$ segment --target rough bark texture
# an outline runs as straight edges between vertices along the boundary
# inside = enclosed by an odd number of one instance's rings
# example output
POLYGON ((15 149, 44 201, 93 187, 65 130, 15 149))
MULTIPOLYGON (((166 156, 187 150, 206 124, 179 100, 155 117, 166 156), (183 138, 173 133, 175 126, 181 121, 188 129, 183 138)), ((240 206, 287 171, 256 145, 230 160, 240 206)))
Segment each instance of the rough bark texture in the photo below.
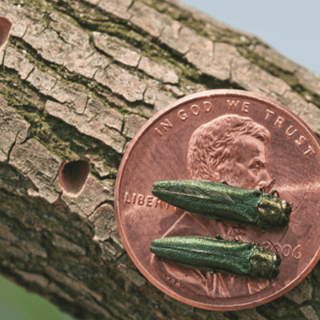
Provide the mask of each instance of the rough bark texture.
POLYGON ((320 136, 320 78, 302 67, 280 55, 257 37, 237 31, 175 1, 133 0, 0 0, 0 14, 13 22, 13 28, 6 50, 0 54, 1 69, 0 82, 0 273, 24 287, 43 296, 78 319, 192 319, 196 320, 257 319, 320 319, 320 265, 296 288, 281 298, 255 309, 231 312, 210 312, 188 306, 171 299, 146 281, 128 258, 117 231, 112 203, 114 183, 121 157, 128 143, 140 127, 153 113, 179 97, 204 90, 219 88, 235 88, 253 91, 275 99, 299 115, 320 136), (71 159, 87 159, 91 166, 89 177, 80 195, 74 198, 63 193, 57 179, 60 164, 71 159))

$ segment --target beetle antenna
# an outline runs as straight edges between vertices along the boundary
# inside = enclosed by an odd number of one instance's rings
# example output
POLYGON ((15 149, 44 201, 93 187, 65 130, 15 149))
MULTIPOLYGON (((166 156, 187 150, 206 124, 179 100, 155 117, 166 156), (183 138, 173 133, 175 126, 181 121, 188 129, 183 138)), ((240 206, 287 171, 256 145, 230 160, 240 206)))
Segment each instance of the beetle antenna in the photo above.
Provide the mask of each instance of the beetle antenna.
POLYGON ((271 188, 269 187, 275 183, 275 178, 273 178, 270 183, 266 186, 266 189, 271 188))
MULTIPOLYGON (((273 247, 279 256, 279 252, 275 246, 270 239, 267 239, 273 247)), ((271 283, 270 284, 268 287, 272 286, 275 282, 277 279, 278 278, 274 279, 275 280, 271 283)))
POLYGON ((276 277, 273 281, 274 282, 271 282, 269 286, 267 288, 272 286, 275 282, 277 279, 276 277))
POLYGON ((286 230, 284 233, 281 238, 278 242, 280 243, 286 234, 288 230, 289 226, 288 224, 286 230))
POLYGON ((267 191, 268 188, 269 190, 270 186, 272 186, 275 182, 275 178, 273 178, 270 183, 266 186, 262 186, 260 189, 261 192, 266 193, 267 191))
POLYGON ((279 252, 275 246, 272 242, 271 240, 267 239, 273 247, 275 250, 278 255, 279 253, 279 252))
POLYGON ((269 285, 264 288, 265 289, 269 288, 270 287, 277 281, 278 277, 276 277, 269 285))
POLYGON ((306 195, 307 191, 302 198, 299 203, 292 211, 292 212, 296 210, 300 205, 304 199, 306 195))
POLYGON ((273 191, 272 189, 271 195, 274 196, 276 194, 279 199, 280 197, 279 193, 275 188, 273 191))

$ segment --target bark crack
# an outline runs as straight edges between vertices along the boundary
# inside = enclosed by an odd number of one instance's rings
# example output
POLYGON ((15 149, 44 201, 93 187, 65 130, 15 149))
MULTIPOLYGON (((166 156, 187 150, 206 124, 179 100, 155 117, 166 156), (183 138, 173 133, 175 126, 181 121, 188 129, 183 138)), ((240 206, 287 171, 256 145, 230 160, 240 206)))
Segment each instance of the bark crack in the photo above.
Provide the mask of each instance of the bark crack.
POLYGON ((10 160, 11 153, 17 142, 18 135, 19 135, 21 130, 20 130, 16 133, 14 141, 11 145, 9 149, 7 154, 7 158, 5 162, 6 163, 8 164, 10 160))

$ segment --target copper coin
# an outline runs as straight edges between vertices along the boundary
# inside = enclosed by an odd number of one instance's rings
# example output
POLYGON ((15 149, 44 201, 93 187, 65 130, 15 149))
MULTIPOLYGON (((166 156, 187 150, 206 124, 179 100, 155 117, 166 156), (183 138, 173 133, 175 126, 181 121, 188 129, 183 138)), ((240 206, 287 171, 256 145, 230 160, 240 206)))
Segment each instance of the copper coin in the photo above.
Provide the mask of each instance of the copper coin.
POLYGON ((214 310, 232 310, 250 308, 266 303, 286 293, 299 283, 315 266, 320 256, 319 218, 320 214, 319 192, 320 188, 320 148, 318 140, 308 126, 292 112, 274 100, 256 94, 235 90, 213 90, 192 95, 179 100, 154 115, 141 129, 131 142, 120 165, 116 183, 115 200, 116 217, 121 237, 129 255, 142 274, 159 289, 177 300, 196 307, 214 310), (269 184, 274 179, 273 188, 279 192, 281 199, 291 202, 294 210, 288 227, 269 229, 265 232, 259 227, 228 222, 219 222, 199 217, 167 204, 152 196, 153 182, 165 180, 192 180, 226 181, 230 185, 251 189, 258 189, 269 184), (214 236, 218 234, 224 238, 257 243, 272 251, 277 251, 282 259, 279 276, 273 280, 254 280, 238 276, 195 270, 170 261, 161 260, 149 251, 153 239, 174 236, 214 236))

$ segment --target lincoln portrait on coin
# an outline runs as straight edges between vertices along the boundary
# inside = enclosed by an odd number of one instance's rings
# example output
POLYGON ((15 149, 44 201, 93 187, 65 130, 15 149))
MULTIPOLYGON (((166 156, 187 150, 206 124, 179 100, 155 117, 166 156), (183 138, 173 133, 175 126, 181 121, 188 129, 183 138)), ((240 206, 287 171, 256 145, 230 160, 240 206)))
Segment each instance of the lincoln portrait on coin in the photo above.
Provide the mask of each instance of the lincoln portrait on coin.
POLYGON ((228 185, 250 189, 258 189, 269 184, 272 180, 267 170, 266 145, 270 139, 270 133, 266 128, 250 119, 236 115, 226 115, 215 119, 199 127, 192 135, 189 142, 189 146, 187 158, 187 166, 193 180, 211 180, 217 182, 225 181, 228 185))
MULTIPOLYGON (((255 122, 251 118, 230 114, 217 118, 197 128, 190 137, 187 154, 187 168, 193 180, 210 180, 216 182, 225 182, 230 185, 242 188, 253 189, 259 189, 268 185, 273 180, 267 170, 268 164, 266 146, 270 140, 271 134, 265 127, 255 122)), ((168 280, 179 285, 183 290, 191 292, 195 290, 205 296, 218 297, 229 297, 233 281, 229 275, 214 274, 181 266, 177 267, 173 262, 160 260, 153 255, 152 262, 159 273, 168 280)), ((246 228, 233 225, 228 222, 218 222, 198 217, 188 212, 181 212, 182 214, 174 224, 161 237, 186 236, 205 236, 214 237, 218 234, 225 238, 235 238, 240 237, 240 241, 253 241, 246 238, 246 228)), ((236 291, 240 296, 250 293, 250 280, 241 277, 237 280, 243 284, 236 291)))

